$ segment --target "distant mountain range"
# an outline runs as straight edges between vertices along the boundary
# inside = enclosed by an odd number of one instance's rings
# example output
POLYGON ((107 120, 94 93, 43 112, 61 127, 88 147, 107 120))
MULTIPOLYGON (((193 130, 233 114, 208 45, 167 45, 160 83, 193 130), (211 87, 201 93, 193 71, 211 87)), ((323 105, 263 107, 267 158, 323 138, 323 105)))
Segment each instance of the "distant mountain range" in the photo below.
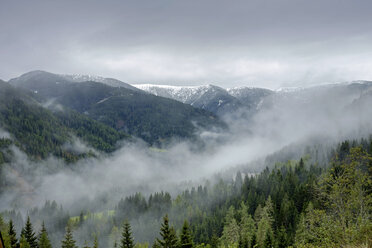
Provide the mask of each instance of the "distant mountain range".
POLYGON ((153 95, 165 97, 179 101, 183 103, 189 104, 195 107, 207 110, 221 116, 235 111, 243 107, 254 110, 256 109, 263 98, 273 93, 273 91, 267 89, 244 87, 225 89, 214 85, 194 86, 177 86, 161 85, 142 84, 138 85, 132 85, 153 95))
MULTIPOLYGON (((360 114, 359 119, 367 118, 372 112, 369 107, 372 103, 372 81, 357 81, 340 84, 333 84, 303 88, 282 89, 274 91, 260 88, 240 87, 225 89, 214 85, 196 86, 174 86, 143 84, 139 85, 131 85, 115 79, 84 75, 62 75, 41 71, 33 71, 5 82, 0 80, 0 129, 9 133, 14 144, 31 156, 45 158, 51 153, 71 161, 87 154, 72 154, 66 147, 66 143, 72 143, 76 137, 84 141, 92 148, 105 152, 114 151, 119 140, 138 137, 151 145, 160 145, 175 139, 185 139, 198 140, 198 132, 205 130, 224 131, 236 121, 246 120, 267 123, 284 124, 280 127, 286 127, 287 118, 298 116, 302 118, 298 125, 307 125, 313 117, 322 120, 331 114, 336 124, 340 119, 343 112, 352 113, 352 117, 362 109, 364 114, 360 114)), ((0 149, 9 142, 0 139, 0 149)), ((249 124, 244 124, 250 131, 256 132, 249 124)))
POLYGON ((242 110, 246 113, 249 113, 248 117, 252 116, 260 110, 264 106, 268 107, 290 99, 297 103, 313 101, 318 98, 319 102, 328 99, 340 100, 341 99, 346 100, 350 98, 354 99, 362 95, 372 87, 372 82, 368 81, 353 81, 346 83, 321 85, 309 87, 299 87, 281 88, 275 91, 263 88, 245 87, 239 87, 224 89, 215 85, 193 86, 177 86, 161 85, 143 84, 133 85, 137 88, 157 96, 161 96, 179 101, 183 103, 189 104, 195 107, 207 110, 221 116, 237 112, 238 110, 242 110))
POLYGON ((187 139, 198 140, 198 132, 204 130, 221 130, 226 128, 226 124, 213 113, 170 99, 151 95, 119 80, 88 76, 82 76, 60 75, 42 71, 33 71, 22 75, 7 82, 1 81, 0 88, 0 128, 9 133, 15 143, 28 154, 37 157, 44 158, 51 154, 63 157, 73 156, 63 149, 66 143, 73 142, 75 136, 80 138, 93 148, 107 152, 114 151, 117 142, 130 136, 139 137, 151 145, 159 145, 169 142, 174 139, 187 139), (97 81, 83 81, 87 79, 97 81))

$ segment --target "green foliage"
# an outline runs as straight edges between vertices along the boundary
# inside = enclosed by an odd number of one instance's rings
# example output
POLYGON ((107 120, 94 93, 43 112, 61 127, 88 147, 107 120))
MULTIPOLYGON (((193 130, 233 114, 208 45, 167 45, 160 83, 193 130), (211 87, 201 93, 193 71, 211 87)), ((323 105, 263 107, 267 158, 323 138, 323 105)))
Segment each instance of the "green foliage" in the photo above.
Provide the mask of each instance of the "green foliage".
POLYGON ((28 243, 24 235, 21 235, 20 242, 20 248, 31 248, 30 244, 28 243))
POLYGON ((64 237, 64 240, 62 240, 62 246, 60 247, 65 248, 77 248, 76 243, 76 242, 73 238, 71 227, 68 225, 66 229, 66 233, 64 237))
POLYGON ((72 133, 86 142, 94 148, 101 151, 108 152, 113 152, 117 147, 117 142, 121 140, 128 139, 130 136, 122 131, 118 131, 97 121, 91 119, 79 113, 74 111, 65 110, 63 111, 55 111, 54 114, 61 122, 65 126, 70 129, 72 133))
POLYGON ((6 223, 3 219, 2 215, 0 213, 0 233, 5 245, 8 246, 10 246, 10 236, 9 238, 7 227, 8 227, 6 223))
POLYGON ((32 224, 30 220, 30 218, 28 215, 27 220, 25 226, 22 231, 21 234, 25 238, 27 242, 30 246, 30 248, 38 248, 37 238, 34 231, 33 230, 32 224))
POLYGON ((165 215, 163 219, 163 221, 160 231, 161 229, 160 234, 162 238, 163 239, 157 239, 157 243, 163 248, 177 248, 178 246, 178 240, 176 235, 175 230, 173 227, 169 227, 169 222, 168 215, 165 215))
POLYGON ((12 248, 17 248, 18 246, 18 241, 16 236, 16 232, 14 227, 13 222, 11 219, 9 222, 8 237, 9 235, 9 247, 12 248))
POLYGON ((315 209, 310 203, 304 215, 302 213, 296 236, 296 244, 303 245, 310 243, 317 246, 328 247, 338 247, 345 244, 353 245, 362 244, 372 236, 372 224, 371 220, 372 200, 372 181, 371 177, 372 159, 371 155, 360 147, 349 148, 349 142, 344 142, 341 146, 341 156, 333 162, 332 167, 321 179, 319 188, 323 209, 315 209))
POLYGON ((46 230, 44 222, 42 224, 42 228, 39 235, 38 244, 38 248, 52 248, 52 246, 48 236, 47 230, 46 230))
POLYGON ((228 211, 225 218, 225 223, 221 239, 222 239, 222 243, 226 246, 234 246, 238 245, 239 239, 240 231, 239 227, 235 218, 235 210, 233 206, 231 206, 228 211))
POLYGON ((193 246, 192 235, 191 237, 190 228, 188 223, 185 219, 183 226, 182 225, 182 230, 180 236, 180 248, 192 248, 193 246))
POLYGON ((123 225, 123 229, 121 243, 121 248, 134 248, 134 239, 133 239, 130 225, 128 221, 125 221, 123 225))
POLYGON ((252 217, 248 212, 248 207, 242 201, 241 206, 241 207, 239 211, 240 217, 240 221, 239 225, 240 227, 240 231, 239 242, 241 247, 243 247, 248 248, 253 247, 253 239, 256 233, 256 226, 254 221, 252 217))

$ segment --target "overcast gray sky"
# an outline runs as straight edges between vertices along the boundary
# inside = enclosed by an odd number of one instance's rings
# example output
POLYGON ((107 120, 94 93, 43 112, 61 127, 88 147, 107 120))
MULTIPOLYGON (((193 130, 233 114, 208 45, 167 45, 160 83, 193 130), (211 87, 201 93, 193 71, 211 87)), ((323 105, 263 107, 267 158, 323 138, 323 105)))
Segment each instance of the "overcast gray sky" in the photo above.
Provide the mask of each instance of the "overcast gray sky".
POLYGON ((116 78, 129 83, 153 83, 183 85, 194 85, 212 83, 225 87, 244 85, 277 88, 283 86, 297 86, 362 79, 372 80, 372 1, 368 0, 233 0, 226 1, 196 0, 135 0, 131 1, 121 0, 100 1, 96 0, 0 0, 0 78, 6 80, 31 70, 39 69, 57 73, 69 73, 91 74, 116 78))

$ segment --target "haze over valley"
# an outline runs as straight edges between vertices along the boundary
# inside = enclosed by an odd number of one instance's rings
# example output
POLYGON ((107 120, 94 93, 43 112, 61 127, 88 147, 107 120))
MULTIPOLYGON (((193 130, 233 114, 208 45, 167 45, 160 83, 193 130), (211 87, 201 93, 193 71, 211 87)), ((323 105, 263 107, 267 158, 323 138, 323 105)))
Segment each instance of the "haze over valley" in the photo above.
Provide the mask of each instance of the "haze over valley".
POLYGON ((24 1, 3 0, 0 6, 0 248, 236 248, 366 248, 372 245, 372 64, 371 2, 360 0, 295 1, 291 0, 270 1, 171 1, 167 0, 107 1, 24 1))

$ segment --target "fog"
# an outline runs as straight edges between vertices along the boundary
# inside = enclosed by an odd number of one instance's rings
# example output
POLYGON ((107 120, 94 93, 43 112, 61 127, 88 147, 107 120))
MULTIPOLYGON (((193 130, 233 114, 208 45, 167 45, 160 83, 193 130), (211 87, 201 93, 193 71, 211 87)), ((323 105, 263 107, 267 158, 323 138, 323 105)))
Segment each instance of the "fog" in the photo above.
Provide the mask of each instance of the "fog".
MULTIPOLYGON (((248 173, 258 173, 266 166, 271 166, 280 159, 297 159, 305 155, 306 147, 319 145, 332 146, 345 139, 367 138, 372 132, 372 103, 371 84, 364 83, 332 85, 288 91, 281 91, 264 98, 257 109, 241 109, 239 113, 234 113, 223 117, 229 128, 223 132, 200 130, 198 135, 206 145, 202 148, 188 141, 175 141, 166 146, 158 148, 149 147, 145 142, 138 140, 122 143, 117 151, 110 154, 104 154, 96 151, 77 138, 63 147, 79 153, 93 151, 97 157, 82 159, 70 165, 52 156, 42 161, 31 160, 24 153, 14 146, 11 147, 14 159, 3 167, 9 187, 1 196, 0 210, 17 209, 25 216, 32 207, 40 207, 48 200, 54 200, 68 210, 70 214, 77 215, 84 209, 93 212, 114 209, 120 199, 140 191, 145 196, 155 192, 168 191, 173 197, 187 188, 208 182, 213 184, 215 179, 222 178, 231 180, 238 170, 248 173), (269 160, 264 159, 269 155, 271 156, 269 160)), ((140 240, 146 240, 154 237, 153 226, 146 231, 140 230, 137 224, 133 227, 140 240)), ((0 137, 12 138, 6 131, 0 131, 0 137)))
MULTIPOLYGON (((111 208, 120 198, 136 192, 150 193, 163 190, 176 194, 187 186, 195 185, 237 166, 246 165, 244 170, 252 172, 261 171, 263 164, 256 161, 262 161, 266 156, 292 144, 313 145, 314 138, 318 137, 317 142, 338 142, 344 139, 365 137, 371 133, 372 114, 370 108, 369 85, 359 84, 355 85, 344 85, 315 87, 292 92, 280 92, 265 98, 259 109, 249 115, 250 119, 225 116, 224 120, 229 124, 229 130, 223 133, 200 131, 199 135, 207 143, 201 151, 192 143, 186 141, 173 143, 161 149, 151 149, 142 141, 123 143, 120 149, 111 154, 101 154, 95 151, 97 158, 82 159, 75 164, 66 164, 61 160, 51 157, 43 161, 32 161, 18 149, 13 146, 14 161, 7 165, 7 179, 13 183, 14 187, 2 196, 1 209, 22 206, 26 208, 42 205, 46 200, 54 200, 69 208, 78 209, 86 204, 97 209, 111 208), (106 196, 105 204, 93 207, 90 203, 102 196, 106 196)), ((75 137, 74 142, 65 145, 65 148, 80 153, 94 150, 75 137)), ((0 132, 1 136, 10 137, 6 132, 0 132)), ((299 148, 299 153, 304 150, 299 148)))
POLYGON ((10 138, 10 134, 4 130, 0 127, 0 139, 4 138, 9 139, 10 138))

